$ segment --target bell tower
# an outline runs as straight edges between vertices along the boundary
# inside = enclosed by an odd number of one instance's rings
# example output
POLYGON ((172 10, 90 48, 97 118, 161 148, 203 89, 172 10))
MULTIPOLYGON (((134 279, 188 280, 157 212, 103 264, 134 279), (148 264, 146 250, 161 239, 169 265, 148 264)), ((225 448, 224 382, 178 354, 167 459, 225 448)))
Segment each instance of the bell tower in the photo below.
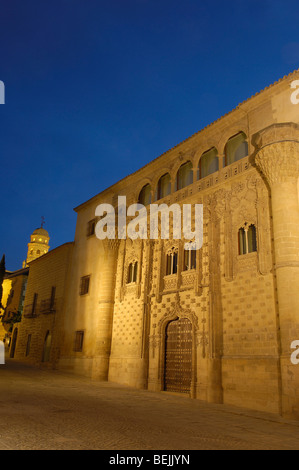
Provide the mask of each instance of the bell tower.
POLYGON ((42 222, 41 227, 36 229, 32 234, 30 240, 28 244, 28 251, 26 261, 23 262, 23 267, 27 267, 30 262, 36 259, 45 254, 49 252, 49 242, 50 238, 48 233, 43 227, 44 223, 44 219, 42 216, 42 222))

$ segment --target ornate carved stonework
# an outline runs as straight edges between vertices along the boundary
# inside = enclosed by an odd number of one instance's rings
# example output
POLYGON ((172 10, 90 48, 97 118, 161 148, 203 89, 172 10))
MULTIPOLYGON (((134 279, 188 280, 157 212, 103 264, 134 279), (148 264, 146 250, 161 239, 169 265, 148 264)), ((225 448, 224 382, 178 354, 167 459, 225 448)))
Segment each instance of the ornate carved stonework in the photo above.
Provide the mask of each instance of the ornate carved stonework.
POLYGON ((194 270, 190 271, 185 271, 181 273, 182 278, 182 282, 181 286, 184 287, 194 287, 194 283, 196 278, 196 271, 194 270))
POLYGON ((292 122, 286 123, 277 123, 270 126, 258 132, 254 137, 254 142, 257 149, 261 149, 275 143, 290 141, 299 142, 299 125, 292 122))
POLYGON ((299 175, 299 142, 280 142, 278 143, 274 143, 260 150, 257 155, 255 160, 256 164, 265 176, 271 187, 274 183, 281 183, 293 179, 297 179, 299 175))
POLYGON ((176 273, 175 275, 171 275, 167 276, 164 277, 164 290, 173 290, 177 289, 178 279, 178 277, 176 273))
POLYGON ((157 327, 158 331, 158 334, 163 334, 163 330, 165 329, 166 324, 173 320, 180 318, 188 318, 191 322, 196 332, 199 328, 197 315, 190 309, 186 309, 181 305, 180 296, 177 291, 176 297, 176 301, 174 306, 172 310, 170 310, 162 317, 158 323, 157 327))
POLYGON ((270 186, 276 183, 281 183, 288 180, 298 178, 299 174, 299 125, 292 123, 284 123, 282 124, 275 124, 261 131, 255 138, 258 152, 255 158, 255 162, 257 166, 266 178, 270 186))
POLYGON ((116 240, 110 239, 104 239, 103 242, 104 249, 106 253, 110 252, 111 253, 117 254, 119 248, 120 242, 120 240, 114 239, 116 240))
POLYGON ((257 269, 257 253, 249 253, 251 254, 243 255, 238 257, 238 271, 239 273, 247 271, 256 271, 257 269))
POLYGON ((209 344, 209 340, 208 335, 206 331, 206 322, 207 322, 205 318, 204 317, 201 323, 202 323, 202 331, 198 332, 198 337, 197 335, 198 340, 198 344, 202 346, 202 357, 205 358, 206 358, 206 348, 208 345, 209 344))

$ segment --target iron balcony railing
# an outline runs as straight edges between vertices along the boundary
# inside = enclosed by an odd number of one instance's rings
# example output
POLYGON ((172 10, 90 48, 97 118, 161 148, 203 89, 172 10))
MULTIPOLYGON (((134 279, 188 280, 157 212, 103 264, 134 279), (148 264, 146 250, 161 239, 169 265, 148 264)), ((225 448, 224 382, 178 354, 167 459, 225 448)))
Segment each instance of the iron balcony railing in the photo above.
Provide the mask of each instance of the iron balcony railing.
POLYGON ((51 299, 45 299, 34 305, 34 304, 25 305, 23 315, 26 318, 34 318, 41 314, 47 315, 51 314, 55 314, 57 309, 57 299, 54 300, 50 298, 51 299))

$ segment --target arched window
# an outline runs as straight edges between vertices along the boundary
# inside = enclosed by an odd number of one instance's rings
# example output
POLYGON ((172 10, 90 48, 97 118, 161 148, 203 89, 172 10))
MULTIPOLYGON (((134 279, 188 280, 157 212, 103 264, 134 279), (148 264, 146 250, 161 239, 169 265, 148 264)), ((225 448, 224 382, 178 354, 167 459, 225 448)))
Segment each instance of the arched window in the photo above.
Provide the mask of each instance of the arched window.
POLYGON ((37 250, 37 255, 40 255, 40 250, 37 250))
POLYGON ((256 228, 254 224, 248 225, 246 222, 243 227, 239 229, 239 255, 243 255, 255 252, 257 251, 257 239, 256 228))
POLYGON ((163 198, 171 194, 171 178, 169 173, 163 175, 159 180, 156 191, 156 200, 162 199, 163 198))
POLYGON ((189 161, 182 165, 179 169, 177 175, 176 189, 179 190, 193 183, 193 166, 191 162, 189 161))
POLYGON ((132 262, 134 263, 130 263, 128 269, 128 273, 127 284, 134 283, 138 282, 137 281, 138 263, 139 262, 132 262))
POLYGON ((178 250, 174 248, 167 254, 166 261, 166 275, 170 275, 177 274, 178 260, 178 250))
POLYGON ((151 204, 151 188, 150 184, 146 184, 142 189, 139 195, 139 199, 138 200, 139 204, 146 206, 150 204, 151 204))
POLYGON ((248 239, 248 253, 256 252, 257 250, 257 238, 256 229, 255 225, 250 225, 248 229, 247 235, 248 239))
POLYGON ((213 148, 203 154, 199 162, 198 171, 198 179, 200 179, 204 178, 209 175, 218 171, 219 169, 219 162, 217 149, 213 148))
POLYGON ((230 138, 227 143, 225 149, 225 164, 226 166, 231 164, 247 156, 248 156, 248 144, 246 136, 243 132, 240 133, 230 138))

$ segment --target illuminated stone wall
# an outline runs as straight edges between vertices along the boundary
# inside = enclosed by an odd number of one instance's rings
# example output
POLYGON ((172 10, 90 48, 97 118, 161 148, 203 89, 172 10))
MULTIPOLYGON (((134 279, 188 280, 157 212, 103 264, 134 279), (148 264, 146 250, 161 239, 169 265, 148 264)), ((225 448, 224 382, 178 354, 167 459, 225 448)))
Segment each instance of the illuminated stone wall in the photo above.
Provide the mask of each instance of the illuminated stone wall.
MULTIPOLYGON (((0 308, 0 315, 2 316, 4 315, 5 309, 10 292, 11 292, 12 282, 10 279, 4 279, 2 287, 3 289, 1 302, 4 308, 4 309, 0 308)), ((7 332, 7 325, 4 325, 2 321, 0 321, 0 339, 2 342, 7 332)), ((3 321, 3 316, 2 318, 3 321)))
POLYGON ((8 345, 14 322, 20 319, 20 315, 23 311, 24 305, 25 295, 28 277, 28 267, 11 273, 7 273, 3 283, 3 295, 2 302, 5 309, 1 311, 2 319, 0 323, 0 331, 2 328, 2 333, 0 333, 0 339, 6 338, 5 344, 8 345))

